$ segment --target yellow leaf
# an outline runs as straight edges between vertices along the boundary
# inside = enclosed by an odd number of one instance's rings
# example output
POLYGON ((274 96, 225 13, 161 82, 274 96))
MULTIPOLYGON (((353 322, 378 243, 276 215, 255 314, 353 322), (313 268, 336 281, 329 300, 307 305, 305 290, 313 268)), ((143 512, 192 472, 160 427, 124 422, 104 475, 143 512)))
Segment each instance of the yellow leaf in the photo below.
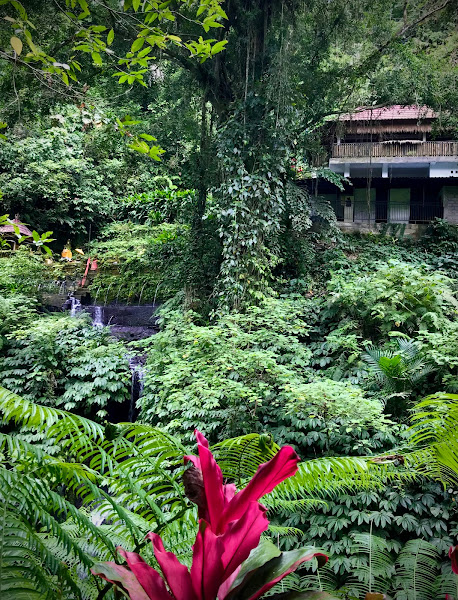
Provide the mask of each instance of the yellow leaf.
POLYGON ((21 53, 23 48, 23 44, 21 40, 17 37, 16 36, 12 36, 10 40, 11 45, 16 53, 18 57, 21 53))

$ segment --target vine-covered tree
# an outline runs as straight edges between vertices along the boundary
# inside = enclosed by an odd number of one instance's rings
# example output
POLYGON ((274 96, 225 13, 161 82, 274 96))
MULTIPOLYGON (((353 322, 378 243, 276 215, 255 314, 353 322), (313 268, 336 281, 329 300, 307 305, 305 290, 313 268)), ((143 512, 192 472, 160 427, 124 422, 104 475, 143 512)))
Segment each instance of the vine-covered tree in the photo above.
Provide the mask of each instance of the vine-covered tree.
MULTIPOLYGON (((309 177, 322 156, 322 125, 333 116, 361 105, 417 102, 439 107, 446 101, 448 109, 457 104, 455 46, 456 0, 385 1, 263 0, 203 0, 198 3, 182 0, 163 2, 125 0, 122 10, 116 2, 69 0, 64 3, 23 3, 1 0, 5 26, 1 38, 0 59, 3 71, 2 86, 8 100, 2 103, 8 124, 19 118, 21 105, 37 108, 50 101, 50 94, 84 103, 92 85, 98 85, 103 97, 113 96, 118 82, 132 103, 146 112, 157 80, 163 78, 168 68, 187 72, 187 85, 192 87, 194 99, 200 98, 192 118, 201 128, 194 136, 197 155, 193 164, 194 184, 198 192, 192 224, 192 258, 188 279, 193 293, 202 288, 204 243, 203 220, 209 188, 214 191, 213 213, 217 219, 222 246, 222 260, 217 291, 220 309, 238 308, 249 299, 259 298, 269 286, 273 271, 281 259, 279 248, 282 234, 298 241, 311 224, 311 198, 290 183, 295 176, 290 164, 295 160, 307 163, 309 177), (32 94, 38 83, 42 91, 36 100, 32 94)), ((156 142, 154 133, 135 133, 135 118, 118 118, 114 123, 118 133, 126 135, 131 148, 159 160, 163 150, 156 142)), ((314 207, 315 211, 327 218, 325 207, 314 207)))

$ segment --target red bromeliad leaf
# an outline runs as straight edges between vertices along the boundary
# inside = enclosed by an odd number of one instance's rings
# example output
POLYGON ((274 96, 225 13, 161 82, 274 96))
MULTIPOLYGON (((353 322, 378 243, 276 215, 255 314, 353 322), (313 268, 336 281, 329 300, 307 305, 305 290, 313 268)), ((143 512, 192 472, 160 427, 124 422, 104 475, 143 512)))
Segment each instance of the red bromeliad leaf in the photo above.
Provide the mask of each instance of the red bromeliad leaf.
POLYGON ((269 527, 269 522, 266 516, 266 509, 257 502, 251 502, 241 518, 229 524, 228 528, 221 537, 224 547, 224 552, 222 556, 222 560, 224 568, 224 579, 231 575, 248 557, 251 551, 258 546, 261 535, 269 527))
POLYGON ((219 528, 223 530, 228 523, 241 517, 250 502, 259 500, 263 496, 273 490, 279 483, 292 476, 297 472, 299 459, 293 448, 289 446, 284 446, 280 450, 271 460, 260 465, 252 479, 245 488, 237 493, 227 505, 220 521, 219 528))
MULTIPOLYGON (((157 571, 147 564, 140 555, 133 552, 127 552, 120 547, 116 549, 126 560, 130 569, 137 579, 142 588, 144 589, 151 600, 167 599, 171 597, 167 590, 164 582, 157 571)), ((131 600, 133 599, 131 594, 131 600)))
POLYGON ((175 600, 198 600, 193 590, 191 576, 187 567, 179 562, 176 556, 171 552, 167 552, 164 547, 162 540, 156 533, 151 532, 146 536, 152 541, 155 557, 158 562, 165 580, 175 600))
POLYGON ((451 560, 451 565, 452 571, 456 574, 458 574, 458 546, 451 546, 449 549, 449 557, 451 560))
POLYGON ((241 566, 236 577, 232 576, 225 581, 220 588, 218 594, 218 600, 224 600, 228 595, 231 599, 238 597, 232 593, 232 590, 237 587, 243 582, 246 581, 255 574, 257 570, 261 567, 268 561, 276 557, 280 556, 281 552, 273 543, 267 540, 261 540, 257 547, 251 552, 248 558, 241 566), (229 586, 229 580, 231 583, 229 586))
POLYGON ((208 446, 208 442, 204 436, 196 430, 195 433, 197 439, 199 455, 204 483, 205 492, 207 503, 207 508, 210 519, 209 524, 212 530, 216 532, 216 526, 224 508, 223 476, 221 469, 215 460, 208 446))
POLYGON ((226 597, 229 600, 255 600, 265 593, 304 562, 311 560, 315 557, 325 562, 327 561, 327 556, 309 547, 281 553, 271 542, 263 541, 253 552, 244 564, 226 597))
POLYGON ((288 593, 282 593, 269 596, 269 600, 342 600, 342 597, 338 598, 337 596, 321 591, 315 591, 301 592, 293 591, 288 593))
MULTIPOLYGON (((152 532, 146 536, 152 541, 156 559, 162 572, 162 576, 145 562, 138 554, 117 549, 126 560, 130 569, 113 563, 104 563, 94 568, 93 573, 119 586, 133 600, 232 600, 256 600, 303 562, 316 557, 326 557, 310 548, 282 553, 269 541, 260 541, 261 534, 269 528, 266 509, 257 501, 281 482, 297 472, 298 457, 291 447, 283 447, 274 458, 260 466, 247 487, 238 493, 234 484, 223 485, 222 472, 211 452, 206 438, 196 430, 199 456, 185 456, 185 462, 193 462, 184 477, 186 494, 199 508, 199 529, 193 549, 193 560, 190 572, 181 564, 173 553, 166 551, 159 535, 152 532)), ((452 567, 456 560, 451 553, 452 567)))
POLYGON ((190 573, 194 592, 199 600, 215 600, 219 586, 221 585, 223 579, 224 567, 221 559, 224 549, 221 538, 215 535, 207 523, 201 520, 199 524, 199 529, 193 549, 193 560, 190 573))
POLYGON ((188 497, 199 506, 199 517, 205 519, 216 534, 223 534, 230 522, 239 519, 252 501, 256 501, 274 489, 277 485, 297 472, 299 459, 292 447, 288 446, 282 447, 278 453, 269 461, 259 466, 257 471, 252 479, 245 488, 237 493, 234 484, 223 485, 222 473, 209 448, 208 442, 204 436, 196 430, 195 433, 198 444, 199 458, 194 456, 185 456, 185 463, 191 461, 196 469, 201 469, 203 485, 205 492, 205 501, 200 490, 200 481, 195 472, 186 477, 190 488, 188 497))
POLYGON ((114 562, 96 563, 91 570, 94 575, 99 576, 107 581, 116 585, 128 593, 131 600, 172 600, 172 598, 168 593, 163 582, 157 573, 158 580, 154 595, 147 593, 138 580, 134 573, 124 566, 118 565, 114 562))

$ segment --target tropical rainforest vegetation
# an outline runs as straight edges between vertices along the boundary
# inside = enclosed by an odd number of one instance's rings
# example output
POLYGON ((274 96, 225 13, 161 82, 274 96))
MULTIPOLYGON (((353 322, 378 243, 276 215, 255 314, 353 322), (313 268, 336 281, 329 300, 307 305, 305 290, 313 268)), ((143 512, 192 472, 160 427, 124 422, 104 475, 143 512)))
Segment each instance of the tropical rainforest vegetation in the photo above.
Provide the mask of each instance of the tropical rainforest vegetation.
POLYGON ((458 599, 458 227, 436 218, 419 240, 405 237, 401 228, 365 235, 342 234, 317 182, 325 179, 342 186, 341 178, 322 166, 336 116, 363 106, 426 104, 441 114, 436 130, 458 131, 457 0, 123 0, 0 0, 0 227, 10 228, 0 241, 0 598, 7 600, 168 600, 251 600, 262 596, 285 600, 419 600, 458 599), (154 335, 127 340, 83 310, 54 310, 50 301, 70 284, 84 291, 92 306, 156 306, 154 335), (141 358, 142 393, 135 392, 132 358, 141 358))

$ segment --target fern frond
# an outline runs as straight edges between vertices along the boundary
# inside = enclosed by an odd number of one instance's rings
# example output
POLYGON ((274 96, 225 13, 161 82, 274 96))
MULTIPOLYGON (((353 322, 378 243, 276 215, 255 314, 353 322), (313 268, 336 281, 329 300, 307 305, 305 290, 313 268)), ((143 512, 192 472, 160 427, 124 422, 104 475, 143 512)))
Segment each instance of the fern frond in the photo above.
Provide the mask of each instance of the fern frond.
POLYGON ((396 596, 397 600, 436 600, 438 596, 436 579, 439 573, 439 569, 441 556, 437 549, 431 544, 421 539, 415 539, 408 541, 402 549, 396 562, 396 571, 395 588, 397 591, 396 596))
POLYGON ((392 580, 395 574, 394 560, 384 539, 373 535, 370 533, 356 533, 352 535, 354 542, 351 549, 352 558, 354 562, 353 575, 349 579, 347 586, 352 593, 361 598, 368 592, 381 593, 387 592, 391 587, 392 580))

